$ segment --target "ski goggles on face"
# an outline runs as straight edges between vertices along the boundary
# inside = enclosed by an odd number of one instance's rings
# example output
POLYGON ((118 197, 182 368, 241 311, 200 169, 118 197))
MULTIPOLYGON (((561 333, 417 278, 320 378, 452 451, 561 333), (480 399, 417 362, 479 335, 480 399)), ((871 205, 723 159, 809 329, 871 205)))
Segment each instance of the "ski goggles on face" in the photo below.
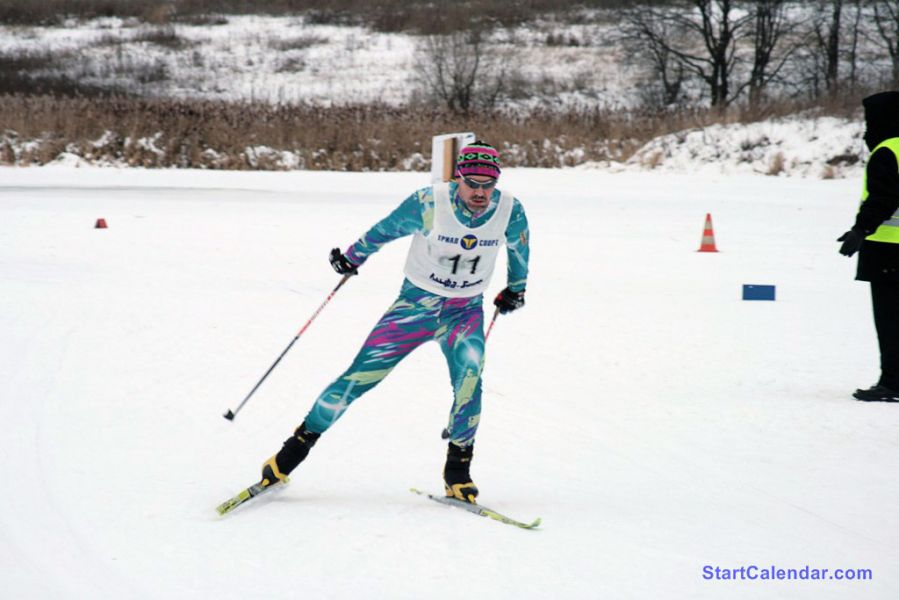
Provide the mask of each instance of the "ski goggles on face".
POLYGON ((465 185, 472 189, 483 189, 487 190, 491 189, 497 185, 497 179, 491 179, 483 183, 475 181, 467 177, 463 176, 462 178, 465 185))

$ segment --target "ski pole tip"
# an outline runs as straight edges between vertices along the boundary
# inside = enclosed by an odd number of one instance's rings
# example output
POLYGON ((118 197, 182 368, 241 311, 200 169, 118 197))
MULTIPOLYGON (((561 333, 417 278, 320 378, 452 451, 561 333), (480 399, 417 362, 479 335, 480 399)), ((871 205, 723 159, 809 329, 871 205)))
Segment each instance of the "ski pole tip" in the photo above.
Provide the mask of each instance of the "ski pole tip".
POLYGON ((229 409, 223 416, 226 420, 233 421, 235 417, 234 413, 229 409))

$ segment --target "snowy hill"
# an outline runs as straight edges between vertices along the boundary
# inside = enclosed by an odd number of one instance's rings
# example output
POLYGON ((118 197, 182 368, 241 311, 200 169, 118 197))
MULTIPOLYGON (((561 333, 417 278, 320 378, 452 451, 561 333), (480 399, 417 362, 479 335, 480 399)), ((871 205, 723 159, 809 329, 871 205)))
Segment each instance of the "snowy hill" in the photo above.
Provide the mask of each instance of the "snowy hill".
POLYGON ((865 126, 862 118, 852 121, 831 117, 793 117, 748 124, 715 125, 681 132, 654 139, 639 150, 627 161, 627 165, 676 173, 688 173, 753 174, 830 178, 861 177, 868 152, 862 140, 865 126))
MULTIPOLYGON (((320 25, 301 17, 244 16, 230 15, 210 24, 175 23, 159 26, 122 18, 105 18, 82 21, 71 20, 62 27, 0 25, 0 55, 28 57, 32 63, 46 62, 36 75, 69 77, 83 84, 120 87, 154 97, 198 98, 235 101, 304 102, 324 105, 380 102, 395 105, 408 102, 416 90, 417 36, 406 33, 380 33, 361 26, 320 25)), ((547 96, 539 99, 530 94, 521 100, 528 105, 537 100, 556 108, 588 102, 619 105, 625 100, 628 78, 624 71, 596 67, 617 62, 618 49, 603 42, 613 28, 611 22, 560 30, 558 24, 541 22, 497 34, 490 44, 491 53, 501 53, 516 66, 514 76, 540 83, 547 96), (556 34, 581 40, 578 46, 546 46, 545 36, 556 34)))
POLYGON ((329 247, 348 244, 426 179, 422 174, 230 173, 52 168, 0 170, 0 339, 0 476, 5 483, 0 521, 0 586, 8 598, 214 598, 447 599, 471 595, 493 599, 889 599, 899 597, 897 497, 896 406, 856 403, 849 393, 876 380, 877 354, 867 287, 852 280, 855 265, 837 254, 834 239, 853 221, 858 181, 580 170, 507 170, 501 184, 519 196, 529 213, 533 244, 526 308, 499 320, 488 343, 483 417, 473 471, 483 503, 522 518, 543 517, 541 530, 523 531, 429 502, 406 491, 411 485, 439 492, 445 444, 439 436, 451 398, 443 358, 433 343, 414 353, 324 436, 284 491, 221 520, 212 508, 250 481, 305 413, 315 396, 350 360, 367 332, 396 295, 408 240, 388 245, 342 290, 232 424, 220 416, 239 401, 337 281, 325 259, 329 247), (776 302, 742 302, 741 285, 776 284, 776 302), (712 212, 719 253, 697 253, 705 212, 712 212), (827 573, 821 580, 739 579, 764 572, 827 573), (718 568, 738 579, 704 579, 718 568), (103 216, 110 229, 91 228, 103 216))

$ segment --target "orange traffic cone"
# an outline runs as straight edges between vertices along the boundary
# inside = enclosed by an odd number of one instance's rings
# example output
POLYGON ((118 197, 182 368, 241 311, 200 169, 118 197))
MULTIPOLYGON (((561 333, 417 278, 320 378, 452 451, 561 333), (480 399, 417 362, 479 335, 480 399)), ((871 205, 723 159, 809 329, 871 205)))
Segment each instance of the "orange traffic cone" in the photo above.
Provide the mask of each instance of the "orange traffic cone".
POLYGON ((705 221, 704 229, 700 247, 698 252, 718 252, 715 243, 714 235, 710 213, 707 213, 705 221))
POLYGON ((103 229, 107 228, 107 223, 105 219, 106 218, 100 218, 96 220, 95 228, 98 229, 103 229))

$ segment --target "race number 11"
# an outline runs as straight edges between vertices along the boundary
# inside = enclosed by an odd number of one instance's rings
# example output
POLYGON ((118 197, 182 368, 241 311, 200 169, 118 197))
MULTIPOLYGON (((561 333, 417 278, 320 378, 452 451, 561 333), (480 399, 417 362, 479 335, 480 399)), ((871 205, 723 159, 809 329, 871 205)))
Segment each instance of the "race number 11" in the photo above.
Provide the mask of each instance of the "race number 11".
MULTIPOLYGON (((456 275, 461 261, 461 254, 455 256, 448 259, 453 265, 452 274, 456 275)), ((475 274, 480 259, 480 255, 474 258, 469 260, 471 264, 471 269, 470 273, 473 275, 475 274)))

